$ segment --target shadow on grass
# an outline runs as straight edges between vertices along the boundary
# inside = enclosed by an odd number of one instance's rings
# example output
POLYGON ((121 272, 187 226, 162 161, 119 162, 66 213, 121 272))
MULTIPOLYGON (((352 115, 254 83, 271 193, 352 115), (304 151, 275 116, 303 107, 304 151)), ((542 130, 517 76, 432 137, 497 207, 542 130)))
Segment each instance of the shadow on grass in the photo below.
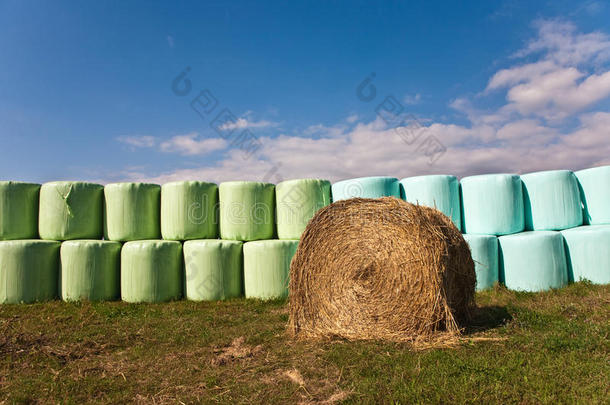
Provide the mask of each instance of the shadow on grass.
POLYGON ((476 307, 473 311, 470 320, 461 325, 464 329, 464 335, 467 335, 476 333, 499 327, 512 320, 512 317, 505 306, 490 305, 490 306, 476 307))

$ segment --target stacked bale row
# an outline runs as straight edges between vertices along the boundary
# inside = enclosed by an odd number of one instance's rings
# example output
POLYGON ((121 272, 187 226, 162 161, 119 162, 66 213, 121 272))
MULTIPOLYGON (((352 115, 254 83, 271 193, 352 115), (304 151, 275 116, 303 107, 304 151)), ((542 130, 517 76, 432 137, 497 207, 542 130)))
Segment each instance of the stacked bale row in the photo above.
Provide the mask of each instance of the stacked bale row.
MULTIPOLYGON (((562 170, 533 173, 520 176, 512 174, 495 174, 466 177, 459 182, 454 176, 436 175, 405 178, 399 182, 401 197, 411 203, 433 207, 447 215, 462 232, 470 246, 475 264, 478 290, 486 289, 501 281, 514 290, 537 291, 561 287, 569 281, 589 280, 595 283, 610 283, 610 254, 606 248, 610 232, 610 213, 610 166, 575 172, 562 170)), ((341 181, 333 185, 333 200, 355 196, 378 197, 395 195, 395 178, 374 177, 341 181)))
POLYGON ((160 301, 184 296, 194 300, 214 300, 244 295, 261 299, 286 296, 289 264, 299 239, 309 220, 320 209, 333 201, 354 197, 401 197, 407 201, 436 208, 448 216, 465 235, 476 263, 477 289, 488 288, 499 281, 514 289, 535 291, 562 286, 568 281, 586 279, 599 283, 610 283, 610 254, 606 248, 610 237, 610 166, 576 172, 556 171, 533 173, 521 176, 506 174, 474 176, 458 180, 452 176, 421 176, 400 180, 390 177, 374 177, 346 180, 332 184, 323 180, 290 180, 276 185, 254 182, 229 182, 218 185, 196 181, 168 183, 163 186, 139 183, 118 183, 105 186, 79 182, 52 182, 43 185, 0 181, 0 302, 36 301, 55 297, 58 286, 63 299, 116 299, 121 296, 128 301, 160 301))
POLYGON ((55 182, 42 185, 12 182, 0 182, 0 240, 0 302, 29 302, 51 299, 59 295, 64 299, 114 300, 119 298, 131 302, 157 302, 186 297, 193 300, 214 300, 243 296, 268 299, 286 297, 288 290, 289 264, 305 226, 318 209, 330 204, 330 185, 329 181, 308 179, 283 182, 276 187, 272 184, 253 182, 230 182, 219 185, 195 181, 169 183, 162 186, 143 183, 116 183, 105 186, 78 182, 55 182))

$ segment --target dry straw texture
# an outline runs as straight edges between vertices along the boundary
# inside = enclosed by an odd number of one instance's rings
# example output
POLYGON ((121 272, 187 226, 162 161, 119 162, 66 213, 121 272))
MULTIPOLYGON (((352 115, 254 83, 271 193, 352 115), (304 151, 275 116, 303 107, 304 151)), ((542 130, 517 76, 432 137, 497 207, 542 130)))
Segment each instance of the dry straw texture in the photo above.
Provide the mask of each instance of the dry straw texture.
POLYGON ((351 199, 336 202, 318 211, 303 233, 290 270, 290 313, 289 330, 294 336, 309 338, 381 339, 395 341, 422 341, 440 338, 438 334, 453 339, 460 333, 459 322, 468 317, 474 304, 475 278, 474 266, 467 243, 450 219, 435 209, 411 204, 392 197, 377 199, 351 199))

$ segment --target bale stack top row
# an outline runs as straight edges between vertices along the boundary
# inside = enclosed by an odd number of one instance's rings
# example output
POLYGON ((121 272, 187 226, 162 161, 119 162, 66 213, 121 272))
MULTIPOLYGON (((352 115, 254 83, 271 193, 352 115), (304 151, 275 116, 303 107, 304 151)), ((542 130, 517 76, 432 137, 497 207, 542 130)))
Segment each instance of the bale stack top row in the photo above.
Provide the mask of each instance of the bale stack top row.
POLYGON ((512 174, 495 174, 466 177, 459 182, 455 176, 437 175, 406 178, 400 181, 391 177, 372 177, 346 180, 331 184, 327 180, 309 179, 289 180, 276 185, 259 182, 237 181, 217 184, 200 181, 182 181, 160 185, 144 183, 115 183, 106 185, 78 182, 50 182, 42 185, 17 182, 0 182, 0 240, 41 238, 51 240, 100 239, 123 241, 150 239, 185 240, 217 238, 246 241, 273 239, 299 239, 309 220, 318 210, 334 201, 354 197, 372 198, 394 196, 415 203, 435 207, 448 216, 463 233, 474 234, 505 235, 528 230, 562 230, 585 224, 610 224, 610 166, 573 172, 562 170, 532 173, 520 176, 512 174))
POLYGON ((86 182, 50 182, 42 185, 8 181, 0 182, 0 240, 29 239, 41 238, 51 240, 100 239, 123 241, 154 239, 185 240, 217 238, 246 241, 269 239, 298 239, 309 220, 318 209, 330 204, 330 184, 327 180, 305 179, 282 182, 276 186, 268 183, 239 181, 217 184, 198 181, 187 181, 168 183, 162 186, 146 183, 115 183, 104 186, 86 182))

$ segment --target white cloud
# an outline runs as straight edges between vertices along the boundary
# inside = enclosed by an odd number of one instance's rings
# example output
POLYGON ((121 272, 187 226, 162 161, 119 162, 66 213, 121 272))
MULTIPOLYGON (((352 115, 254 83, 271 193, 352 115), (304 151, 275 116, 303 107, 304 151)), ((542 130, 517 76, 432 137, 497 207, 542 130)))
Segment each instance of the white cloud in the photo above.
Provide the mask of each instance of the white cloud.
POLYGON ((200 139, 199 135, 195 132, 187 134, 175 136, 160 144, 160 151, 168 153, 178 153, 182 155, 204 155, 215 151, 224 149, 228 146, 228 142, 221 138, 214 138, 200 139))
POLYGON ((349 115, 346 119, 346 122, 352 124, 356 122, 359 118, 360 117, 356 114, 351 114, 353 115, 349 115))
POLYGON ((273 122, 265 120, 255 121, 251 121, 246 118, 241 117, 234 122, 228 122, 224 124, 219 128, 222 130, 229 130, 251 128, 259 128, 274 127, 278 126, 278 123, 273 122))
POLYGON ((601 100, 610 96, 610 72, 604 62, 610 60, 610 39, 606 34, 598 32, 583 34, 576 32, 576 28, 572 23, 553 20, 542 20, 535 23, 538 32, 538 36, 513 56, 520 58, 538 55, 540 60, 503 69, 494 74, 488 84, 484 94, 494 90, 507 89, 506 97, 509 104, 503 108, 503 113, 517 112, 524 116, 537 116, 550 121, 560 121, 578 112, 593 106, 601 100))
MULTIPOLYGON (((610 43, 603 33, 581 34, 569 22, 541 21, 537 23, 537 36, 515 55, 519 58, 529 58, 493 74, 483 92, 474 98, 458 97, 449 105, 468 119, 468 124, 422 120, 426 124, 414 139, 403 138, 380 119, 360 124, 356 115, 338 121, 336 125, 313 125, 295 133, 260 137, 261 147, 256 155, 247 157, 237 148, 228 151, 225 158, 213 166, 181 170, 130 179, 160 182, 183 179, 199 179, 219 182, 229 180, 262 180, 276 183, 285 179, 311 177, 326 178, 332 181, 358 176, 387 175, 402 177, 425 174, 446 173, 462 176, 494 172, 526 172, 560 168, 577 169, 610 163, 610 112, 593 110, 597 103, 610 97, 610 72, 607 65, 610 43), (436 138, 448 149, 434 164, 430 164, 425 141, 436 138), (491 93, 504 92, 505 103, 492 108, 485 98, 491 93), (568 128, 564 120, 573 117, 568 128)), ((222 139, 199 140, 196 134, 187 134, 163 143, 166 149, 185 154, 197 154, 226 147, 222 139)), ((243 129, 254 123, 247 115, 234 124, 243 129)))
POLYGON ((134 148, 149 148, 155 146, 156 142, 156 138, 152 136, 145 136, 136 135, 132 136, 121 136, 116 139, 120 142, 126 144, 134 148))
POLYGON ((421 94, 418 93, 414 95, 408 95, 410 94, 405 95, 403 99, 403 103, 409 105, 415 105, 420 103, 421 99, 421 94))
POLYGON ((174 48, 175 43, 174 38, 170 35, 169 34, 166 38, 168 44, 170 48, 174 48))
POLYGON ((575 25, 571 22, 558 20, 538 20, 534 24, 538 31, 538 36, 533 40, 529 42, 525 48, 515 53, 515 57, 523 57, 540 52, 544 52, 547 59, 554 61, 560 65, 576 65, 590 61, 597 62, 602 62, 610 59, 610 39, 607 34, 599 32, 588 33, 586 34, 578 33, 575 25))

